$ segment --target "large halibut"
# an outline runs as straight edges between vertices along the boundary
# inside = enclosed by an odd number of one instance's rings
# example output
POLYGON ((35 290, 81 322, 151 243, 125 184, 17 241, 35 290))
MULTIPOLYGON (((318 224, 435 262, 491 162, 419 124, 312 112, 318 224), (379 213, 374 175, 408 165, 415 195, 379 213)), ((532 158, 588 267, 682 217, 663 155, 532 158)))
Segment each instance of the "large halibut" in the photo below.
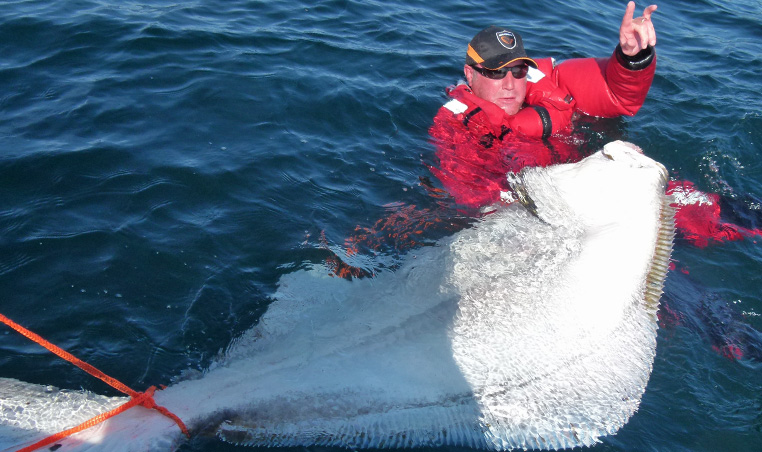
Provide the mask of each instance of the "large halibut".
MULTIPOLYGON (((669 261, 674 231, 673 214, 665 193, 667 170, 629 143, 614 142, 579 163, 527 169, 509 178, 521 201, 493 212, 475 225, 433 245, 410 252, 398 270, 367 279, 349 281, 332 277, 320 266, 282 276, 274 301, 256 326, 233 343, 221 359, 199 379, 181 381, 156 394, 155 400, 182 418, 193 432, 214 430, 226 442, 258 446, 336 446, 352 448, 392 448, 447 445, 496 450, 519 448, 554 449, 592 444, 622 427, 637 409, 651 372, 656 346, 656 313, 669 261)), ((87 419, 93 410, 102 410, 124 400, 75 391, 52 391, 8 379, 0 381, 0 448, 15 448, 87 419)), ((138 407, 62 442, 58 452, 93 449, 110 451, 173 450, 184 438, 175 424, 160 414, 138 407)))

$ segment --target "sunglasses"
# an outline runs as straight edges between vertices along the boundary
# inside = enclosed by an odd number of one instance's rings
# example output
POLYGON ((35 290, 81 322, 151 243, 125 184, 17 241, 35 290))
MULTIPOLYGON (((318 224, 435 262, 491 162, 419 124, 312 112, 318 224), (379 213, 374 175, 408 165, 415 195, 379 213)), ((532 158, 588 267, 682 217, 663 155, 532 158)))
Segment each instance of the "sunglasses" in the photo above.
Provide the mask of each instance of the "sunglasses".
POLYGON ((529 66, 525 64, 512 67, 505 67, 495 70, 488 69, 471 65, 471 67, 483 76, 490 79, 496 80, 503 79, 510 71, 515 79, 521 79, 527 76, 529 66))

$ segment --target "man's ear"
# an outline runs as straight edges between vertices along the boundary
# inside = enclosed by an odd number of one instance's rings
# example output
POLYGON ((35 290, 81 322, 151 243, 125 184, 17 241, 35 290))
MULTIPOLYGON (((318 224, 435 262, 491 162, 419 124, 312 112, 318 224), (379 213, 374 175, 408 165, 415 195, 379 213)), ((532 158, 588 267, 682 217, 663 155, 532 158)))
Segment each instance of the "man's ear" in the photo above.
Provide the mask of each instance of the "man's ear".
POLYGON ((464 65, 464 74, 467 82, 469 86, 471 86, 473 77, 474 75, 474 70, 471 66, 467 65, 464 65))

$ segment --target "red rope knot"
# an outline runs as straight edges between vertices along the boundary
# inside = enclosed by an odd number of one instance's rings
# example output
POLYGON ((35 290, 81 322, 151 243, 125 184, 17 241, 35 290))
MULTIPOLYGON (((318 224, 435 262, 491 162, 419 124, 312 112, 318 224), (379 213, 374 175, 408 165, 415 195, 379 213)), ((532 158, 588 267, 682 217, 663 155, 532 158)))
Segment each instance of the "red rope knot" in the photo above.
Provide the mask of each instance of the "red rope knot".
POLYGON ((62 432, 56 433, 18 451, 19 452, 30 452, 54 443, 75 433, 82 431, 121 413, 137 405, 150 409, 154 409, 175 422, 186 436, 190 438, 189 431, 180 418, 164 407, 157 405, 153 397, 156 387, 152 386, 142 393, 131 389, 119 381, 111 377, 89 364, 82 361, 71 354, 4 316, 0 313, 0 321, 29 339, 35 342, 48 350, 115 388, 131 397, 130 401, 105 413, 99 415, 79 425, 62 432))
POLYGON ((153 396, 156 390, 156 386, 150 386, 145 392, 139 393, 135 396, 133 398, 137 405, 143 406, 148 409, 153 409, 174 421, 178 426, 186 437, 190 438, 190 434, 186 426, 180 418, 166 408, 157 404, 153 398, 153 396))

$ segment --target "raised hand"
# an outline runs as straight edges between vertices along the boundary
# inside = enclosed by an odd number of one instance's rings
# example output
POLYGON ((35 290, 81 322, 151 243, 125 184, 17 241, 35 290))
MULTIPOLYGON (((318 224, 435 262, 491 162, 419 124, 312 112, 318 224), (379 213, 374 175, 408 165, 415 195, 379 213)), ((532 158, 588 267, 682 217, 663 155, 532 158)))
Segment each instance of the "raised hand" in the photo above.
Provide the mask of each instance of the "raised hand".
POLYGON ((642 16, 637 18, 633 18, 634 11, 636 6, 634 2, 630 1, 627 6, 620 28, 620 43, 623 53, 632 57, 648 46, 655 46, 656 42, 656 33, 651 18, 652 13, 657 9, 657 5, 651 5, 645 8, 642 16))

